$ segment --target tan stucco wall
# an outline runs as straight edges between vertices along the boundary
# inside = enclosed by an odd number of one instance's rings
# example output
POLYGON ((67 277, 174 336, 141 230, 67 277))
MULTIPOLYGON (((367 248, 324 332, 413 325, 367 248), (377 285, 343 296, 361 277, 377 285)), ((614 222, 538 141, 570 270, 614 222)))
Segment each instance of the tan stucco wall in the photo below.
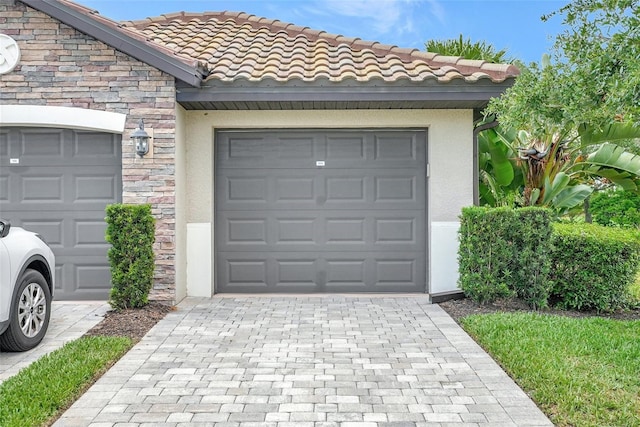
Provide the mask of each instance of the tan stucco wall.
POLYGON ((353 110, 343 111, 324 110, 318 111, 186 111, 187 169, 187 223, 206 223, 212 221, 213 195, 213 165, 214 133, 216 129, 287 128, 388 128, 393 127, 428 128, 428 161, 430 165, 430 177, 428 183, 429 221, 457 221, 462 207, 473 204, 473 139, 472 128, 473 110, 353 110))

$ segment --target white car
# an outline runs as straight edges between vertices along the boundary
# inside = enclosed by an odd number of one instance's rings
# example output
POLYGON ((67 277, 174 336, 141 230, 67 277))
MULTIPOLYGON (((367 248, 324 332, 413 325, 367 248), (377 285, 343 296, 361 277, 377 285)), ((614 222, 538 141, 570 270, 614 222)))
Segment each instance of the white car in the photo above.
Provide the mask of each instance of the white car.
POLYGON ((0 219, 0 351, 26 351, 38 345, 46 334, 51 314, 51 303, 54 290, 55 260, 53 252, 39 235, 19 227, 11 227, 8 222, 0 219))

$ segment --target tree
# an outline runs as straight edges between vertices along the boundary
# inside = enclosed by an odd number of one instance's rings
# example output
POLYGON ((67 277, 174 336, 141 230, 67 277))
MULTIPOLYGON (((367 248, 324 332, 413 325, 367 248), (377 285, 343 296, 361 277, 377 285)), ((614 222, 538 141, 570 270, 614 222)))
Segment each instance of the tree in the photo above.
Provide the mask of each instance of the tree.
POLYGON ((483 42, 473 42, 469 39, 464 40, 461 33, 458 39, 438 40, 430 40, 425 43, 426 50, 430 52, 436 53, 447 56, 457 56, 473 60, 482 60, 494 63, 512 63, 516 61, 512 58, 509 58, 505 49, 498 51, 490 44, 483 42))
POLYGON ((640 33, 640 8, 638 0, 577 0, 544 19, 556 14, 565 16, 563 23, 570 27, 557 37, 554 45, 553 64, 548 57, 540 65, 533 63, 523 69, 515 84, 500 98, 494 99, 490 104, 488 112, 499 112, 501 124, 518 129, 527 129, 536 137, 552 128, 556 129, 574 129, 584 125, 600 130, 613 122, 628 123, 640 127, 640 33))
POLYGON ((511 148, 518 153, 517 161, 523 172, 525 184, 523 197, 525 205, 553 205, 566 209, 581 202, 590 194, 593 183, 604 179, 631 190, 639 191, 640 158, 613 144, 601 143, 640 137, 640 8, 637 0, 577 0, 555 13, 564 16, 564 22, 569 28, 557 37, 554 47, 554 64, 547 56, 540 65, 533 63, 524 68, 513 86, 500 98, 492 99, 485 114, 495 114, 504 129, 518 129, 519 138, 513 142, 511 148))

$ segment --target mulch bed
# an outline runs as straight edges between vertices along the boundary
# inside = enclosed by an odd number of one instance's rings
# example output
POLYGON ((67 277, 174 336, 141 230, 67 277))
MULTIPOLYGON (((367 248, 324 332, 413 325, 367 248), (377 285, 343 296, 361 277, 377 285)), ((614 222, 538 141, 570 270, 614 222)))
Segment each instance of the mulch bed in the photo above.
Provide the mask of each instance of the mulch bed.
POLYGON ((89 336, 121 336, 128 337, 136 341, 140 340, 148 331, 168 313, 176 308, 162 301, 150 301, 149 304, 141 308, 118 310, 120 311, 111 310, 107 312, 103 320, 85 334, 89 336))

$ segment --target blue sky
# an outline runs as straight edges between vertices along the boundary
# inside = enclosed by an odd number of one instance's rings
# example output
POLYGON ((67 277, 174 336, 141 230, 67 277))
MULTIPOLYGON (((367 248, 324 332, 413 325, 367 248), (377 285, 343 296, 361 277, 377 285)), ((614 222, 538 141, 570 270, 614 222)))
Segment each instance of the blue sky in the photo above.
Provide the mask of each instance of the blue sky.
POLYGON ((98 11, 103 15, 114 20, 133 20, 180 11, 198 12, 207 11, 239 11, 338 34, 400 46, 424 49, 424 42, 430 39, 444 39, 457 38, 460 34, 474 41, 485 41, 500 49, 507 49, 509 54, 527 63, 534 61, 539 62, 542 54, 549 53, 555 36, 564 30, 559 16, 543 23, 539 17, 557 10, 569 1, 545 0, 181 0, 74 0, 98 11))

